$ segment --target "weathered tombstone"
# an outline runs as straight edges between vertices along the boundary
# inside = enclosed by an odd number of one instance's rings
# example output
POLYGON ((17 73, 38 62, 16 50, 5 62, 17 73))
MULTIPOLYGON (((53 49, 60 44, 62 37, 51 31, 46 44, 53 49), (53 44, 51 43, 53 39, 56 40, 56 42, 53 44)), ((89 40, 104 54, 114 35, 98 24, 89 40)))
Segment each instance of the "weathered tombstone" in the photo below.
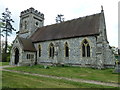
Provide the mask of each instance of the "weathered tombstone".
POLYGON ((114 73, 120 73, 120 61, 119 59, 116 63, 114 73))
POLYGON ((120 65, 117 65, 115 68, 114 72, 116 73, 120 73, 120 65))

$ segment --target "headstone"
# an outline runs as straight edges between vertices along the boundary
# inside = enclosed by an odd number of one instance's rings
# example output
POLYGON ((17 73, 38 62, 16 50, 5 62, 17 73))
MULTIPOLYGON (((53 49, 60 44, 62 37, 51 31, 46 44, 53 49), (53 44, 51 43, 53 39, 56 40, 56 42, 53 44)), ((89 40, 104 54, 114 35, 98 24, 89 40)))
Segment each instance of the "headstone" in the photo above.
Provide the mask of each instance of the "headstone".
POLYGON ((115 68, 114 72, 116 73, 120 73, 120 57, 119 55, 117 62, 116 60, 115 68))
POLYGON ((117 67, 116 65, 114 72, 116 73, 120 73, 120 65, 118 65, 117 67))

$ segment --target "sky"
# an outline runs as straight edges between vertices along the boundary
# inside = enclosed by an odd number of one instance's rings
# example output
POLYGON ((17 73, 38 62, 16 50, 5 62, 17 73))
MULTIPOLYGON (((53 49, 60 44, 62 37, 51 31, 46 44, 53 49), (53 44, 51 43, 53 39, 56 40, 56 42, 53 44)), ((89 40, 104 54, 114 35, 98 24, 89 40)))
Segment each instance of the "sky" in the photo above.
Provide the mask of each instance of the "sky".
MULTIPOLYGON (((102 12, 101 11, 101 5, 103 5, 104 12, 105 16, 106 25, 107 35, 110 46, 113 46, 118 47, 118 4, 119 0, 0 0, 0 18, 2 17, 1 13, 5 11, 5 8, 9 8, 9 10, 12 14, 11 17, 15 22, 12 24, 14 28, 18 31, 19 30, 20 12, 25 10, 31 7, 32 7, 44 14, 45 19, 44 22, 44 26, 49 25, 56 23, 55 19, 58 14, 63 14, 65 19, 65 21, 73 19, 90 15, 98 13, 102 12)), ((8 39, 8 40, 10 43, 15 39, 16 35, 16 34, 14 31, 13 33, 8 39)), ((4 38, 1 39, 4 40, 4 38)), ((119 47, 120 49, 120 46, 119 47)))

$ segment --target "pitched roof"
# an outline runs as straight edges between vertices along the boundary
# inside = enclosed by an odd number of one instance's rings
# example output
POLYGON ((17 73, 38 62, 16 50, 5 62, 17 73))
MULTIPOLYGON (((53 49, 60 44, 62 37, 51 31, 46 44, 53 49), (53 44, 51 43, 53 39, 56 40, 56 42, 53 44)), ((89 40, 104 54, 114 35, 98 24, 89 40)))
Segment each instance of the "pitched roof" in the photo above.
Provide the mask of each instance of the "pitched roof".
POLYGON ((94 35, 99 34, 100 18, 101 13, 97 13, 99 14, 96 14, 80 18, 71 20, 57 24, 55 24, 47 26, 42 27, 37 29, 37 30, 31 37, 32 42, 37 42, 50 40, 61 39, 66 38, 81 37, 79 36, 94 35))
POLYGON ((19 40, 23 47, 23 50, 26 51, 31 51, 35 52, 36 50, 31 40, 30 39, 26 39, 21 37, 18 37, 19 40))

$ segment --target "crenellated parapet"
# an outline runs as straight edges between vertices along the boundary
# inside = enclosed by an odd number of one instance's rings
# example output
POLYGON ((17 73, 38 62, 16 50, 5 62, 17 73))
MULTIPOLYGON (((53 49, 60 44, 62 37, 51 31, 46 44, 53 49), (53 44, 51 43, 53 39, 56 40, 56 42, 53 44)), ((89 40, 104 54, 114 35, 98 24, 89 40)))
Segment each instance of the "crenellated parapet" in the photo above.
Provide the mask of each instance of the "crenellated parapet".
POLYGON ((30 13, 34 14, 44 19, 44 14, 40 12, 37 10, 36 10, 32 7, 28 9, 21 12, 20 16, 23 16, 30 13))

